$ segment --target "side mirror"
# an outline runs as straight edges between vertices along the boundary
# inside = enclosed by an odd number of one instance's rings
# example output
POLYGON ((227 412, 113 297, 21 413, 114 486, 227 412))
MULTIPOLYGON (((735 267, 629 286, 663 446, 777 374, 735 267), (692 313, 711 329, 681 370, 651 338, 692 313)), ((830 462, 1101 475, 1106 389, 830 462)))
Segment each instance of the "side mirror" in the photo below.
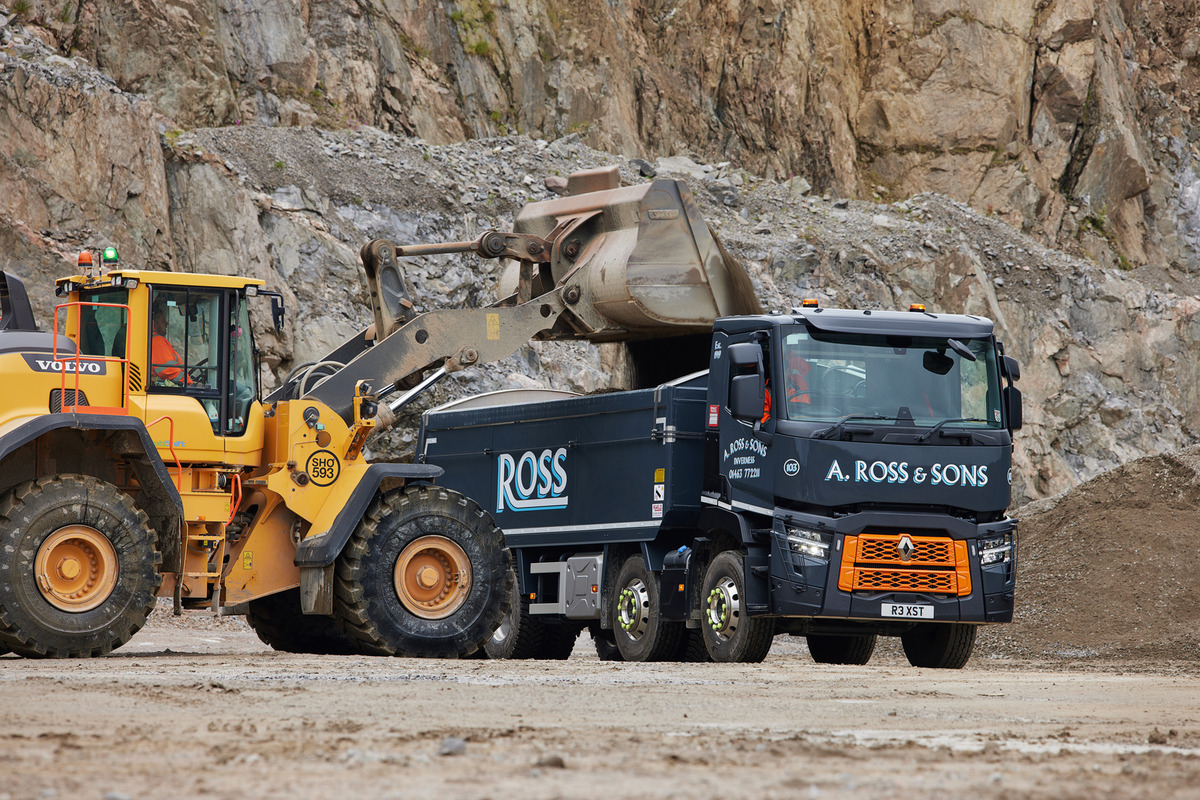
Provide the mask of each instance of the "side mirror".
POLYGON ((1002 389, 1002 400, 1005 407, 1009 424, 1008 423, 1009 430, 1014 431, 1020 429, 1023 424, 1022 399, 1020 391, 1011 385, 1002 389))
POLYGON ((754 422, 760 421, 765 411, 765 380, 761 373, 741 375, 732 377, 729 403, 730 411, 733 417, 741 421, 754 422))
POLYGON ((726 353, 731 366, 731 371, 736 374, 752 369, 762 372, 762 349, 758 344, 751 342, 743 342, 729 345, 726 353))
POLYGON ((1012 381, 1020 380, 1020 369, 1019 362, 1013 357, 1005 355, 1003 358, 1003 362, 1005 371, 1012 381))
POLYGON ((285 315, 285 310, 282 296, 273 294, 270 298, 272 319, 275 330, 278 334, 284 333, 285 315))

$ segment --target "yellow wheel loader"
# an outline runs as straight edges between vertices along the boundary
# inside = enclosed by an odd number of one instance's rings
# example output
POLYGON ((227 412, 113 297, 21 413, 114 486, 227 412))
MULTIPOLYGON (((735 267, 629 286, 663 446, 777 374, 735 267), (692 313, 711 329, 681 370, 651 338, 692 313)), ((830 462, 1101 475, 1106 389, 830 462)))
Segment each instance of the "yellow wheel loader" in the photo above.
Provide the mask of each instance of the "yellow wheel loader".
POLYGON ((567 196, 523 208, 511 233, 490 231, 473 242, 403 248, 379 239, 362 248, 376 322, 317 363, 298 366, 277 392, 261 397, 250 320, 253 306, 267 302, 276 328, 284 328, 282 298, 255 279, 124 269, 109 250, 96 271, 82 255, 79 273, 56 281, 57 306, 50 332, 37 330, 23 283, 11 274, 0 278, 0 491, 0 649, 28 657, 84 657, 105 654, 135 635, 160 597, 173 597, 175 607, 242 611, 265 643, 284 651, 446 657, 470 655, 491 638, 511 603, 512 566, 500 530, 476 501, 436 484, 442 469, 425 464, 367 463, 363 454, 367 437, 393 423, 395 412, 443 376, 475 363, 507 357, 532 338, 630 342, 646 373, 677 338, 707 332, 716 316, 758 311, 747 276, 723 253, 683 184, 667 180, 621 188, 615 167, 572 175, 567 196), (397 257, 426 253, 467 251, 508 260, 497 303, 487 307, 415 313, 397 257))

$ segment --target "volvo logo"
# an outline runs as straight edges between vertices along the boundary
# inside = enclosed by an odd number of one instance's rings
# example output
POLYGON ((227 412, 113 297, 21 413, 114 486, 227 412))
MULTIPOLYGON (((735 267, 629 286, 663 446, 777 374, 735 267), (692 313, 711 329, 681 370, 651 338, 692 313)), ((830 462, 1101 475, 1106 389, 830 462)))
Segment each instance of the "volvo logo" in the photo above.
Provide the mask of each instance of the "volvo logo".
POLYGON ((903 562, 907 562, 911 560, 916 548, 911 538, 907 535, 902 535, 897 545, 897 549, 903 562))

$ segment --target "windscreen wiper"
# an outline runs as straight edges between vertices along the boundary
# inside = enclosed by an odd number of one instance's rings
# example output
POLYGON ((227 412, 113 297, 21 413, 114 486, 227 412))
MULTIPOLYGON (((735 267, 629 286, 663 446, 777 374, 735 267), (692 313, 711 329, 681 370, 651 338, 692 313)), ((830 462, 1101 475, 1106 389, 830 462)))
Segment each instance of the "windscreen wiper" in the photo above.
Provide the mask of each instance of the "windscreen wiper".
POLYGON ((943 420, 935 425, 930 430, 918 437, 916 441, 921 442, 925 442, 946 425, 950 423, 967 422, 974 422, 987 423, 987 419, 975 418, 952 418, 943 420))
POLYGON ((878 415, 850 414, 842 418, 836 423, 830 427, 819 432, 812 438, 819 439, 823 439, 832 438, 835 433, 844 427, 847 422, 856 419, 874 421, 882 421, 895 420, 895 418, 878 415))

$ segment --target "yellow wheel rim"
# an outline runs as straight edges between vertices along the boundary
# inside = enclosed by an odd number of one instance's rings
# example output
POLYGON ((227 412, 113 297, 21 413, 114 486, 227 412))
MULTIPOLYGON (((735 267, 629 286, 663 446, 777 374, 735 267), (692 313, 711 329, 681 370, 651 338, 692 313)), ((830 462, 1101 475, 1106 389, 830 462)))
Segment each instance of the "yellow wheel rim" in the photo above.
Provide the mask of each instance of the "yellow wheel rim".
POLYGON ((410 543, 401 553, 394 567, 394 583, 397 594, 408 611, 423 619, 441 619, 451 615, 465 603, 471 588, 471 568, 469 560, 461 547, 449 539, 439 536, 424 536, 410 543))
POLYGON ((84 525, 72 525, 60 529, 47 537, 37 552, 35 566, 37 585, 44 598, 53 606, 66 612, 79 613, 94 609, 109 598, 117 582, 118 564, 116 551, 109 539, 95 529, 84 525))

